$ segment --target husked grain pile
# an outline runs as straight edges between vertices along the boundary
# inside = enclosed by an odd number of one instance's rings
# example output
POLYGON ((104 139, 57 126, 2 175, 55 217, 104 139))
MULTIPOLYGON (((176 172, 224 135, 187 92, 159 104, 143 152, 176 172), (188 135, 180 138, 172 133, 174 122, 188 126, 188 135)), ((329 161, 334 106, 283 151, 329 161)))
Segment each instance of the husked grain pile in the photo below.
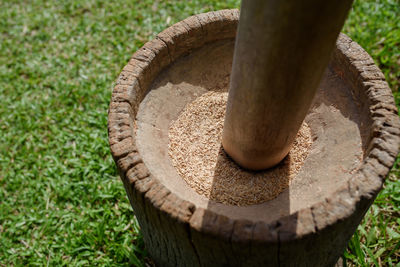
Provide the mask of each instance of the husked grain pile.
POLYGON ((289 154, 278 166, 264 171, 254 172, 243 169, 230 159, 222 148, 221 141, 228 93, 210 91, 197 98, 186 106, 177 119, 169 127, 169 155, 179 175, 198 193, 208 198, 222 203, 241 206, 261 203, 273 199, 286 188, 299 171, 309 152, 312 142, 310 127, 304 122, 289 154))

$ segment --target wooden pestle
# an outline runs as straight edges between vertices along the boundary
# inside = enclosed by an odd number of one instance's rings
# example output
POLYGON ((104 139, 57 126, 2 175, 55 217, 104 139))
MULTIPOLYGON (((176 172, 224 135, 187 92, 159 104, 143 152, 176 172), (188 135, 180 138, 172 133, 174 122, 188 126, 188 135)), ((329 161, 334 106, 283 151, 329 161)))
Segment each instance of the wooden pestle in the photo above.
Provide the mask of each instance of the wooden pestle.
POLYGON ((240 17, 235 47, 229 94, 224 126, 222 142, 224 149, 238 164, 247 169, 258 170, 269 168, 277 164, 287 155, 299 129, 309 109, 324 71, 327 66, 337 38, 352 4, 352 0, 335 1, 331 0, 288 0, 284 1, 274 0, 243 0, 240 13, 240 17))

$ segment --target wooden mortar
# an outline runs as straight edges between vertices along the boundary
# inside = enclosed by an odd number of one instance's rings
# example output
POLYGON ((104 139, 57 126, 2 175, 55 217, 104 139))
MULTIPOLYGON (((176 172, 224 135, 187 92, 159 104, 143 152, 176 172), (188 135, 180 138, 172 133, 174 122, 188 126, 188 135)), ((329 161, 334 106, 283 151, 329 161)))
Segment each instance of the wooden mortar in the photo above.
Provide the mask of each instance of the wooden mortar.
POLYGON ((168 127, 186 105, 204 92, 211 90, 227 90, 232 61, 233 48, 239 14, 237 10, 223 10, 192 16, 166 29, 136 52, 120 74, 113 92, 109 112, 108 127, 110 148, 131 204, 141 227, 147 251, 158 266, 257 266, 261 265, 330 266, 334 265, 346 247, 347 243, 380 189, 398 153, 400 141, 400 124, 392 94, 381 72, 370 57, 359 45, 343 34, 339 37, 332 57, 306 120, 311 129, 314 141, 312 148, 300 172, 288 188, 275 199, 260 204, 241 207, 217 203, 198 194, 183 181, 171 164, 168 154, 168 127))

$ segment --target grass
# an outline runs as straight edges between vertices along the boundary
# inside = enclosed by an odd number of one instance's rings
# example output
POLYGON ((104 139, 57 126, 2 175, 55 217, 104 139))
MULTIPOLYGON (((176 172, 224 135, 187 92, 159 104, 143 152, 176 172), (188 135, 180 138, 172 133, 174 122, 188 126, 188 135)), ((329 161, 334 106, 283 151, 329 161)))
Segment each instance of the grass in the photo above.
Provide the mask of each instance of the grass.
MULTIPOLYGON (((214 0, 172 1, 121 1, 117 2, 96 0, 82 1, 58 1, 52 0, 12 1, 0 0, 0 117, 0 266, 21 265, 44 266, 71 266, 94 265, 143 266, 146 253, 138 225, 133 216, 121 182, 118 177, 109 151, 107 137, 107 111, 113 82, 133 52, 167 26, 196 13, 227 8, 238 7, 239 0, 219 1, 214 0)), ((365 266, 376 265, 394 266, 400 262, 400 184, 399 180, 400 170, 397 164, 378 197, 350 242, 345 254, 348 264, 365 266)), ((377 1, 357 1, 344 30, 367 50, 382 69, 394 91, 399 105, 400 63, 400 13, 399 2, 394 0, 377 1)))
MULTIPOLYGON (((392 170, 384 185, 384 188, 377 197, 355 234, 350 241, 345 256, 348 265, 355 266, 400 266, 400 162, 398 158, 392 170)), ((400 82, 400 0, 364 1, 356 1, 344 28, 344 32, 359 43, 372 56, 376 63, 382 70, 394 94, 398 108, 400 105, 400 96, 399 92, 400 82)))

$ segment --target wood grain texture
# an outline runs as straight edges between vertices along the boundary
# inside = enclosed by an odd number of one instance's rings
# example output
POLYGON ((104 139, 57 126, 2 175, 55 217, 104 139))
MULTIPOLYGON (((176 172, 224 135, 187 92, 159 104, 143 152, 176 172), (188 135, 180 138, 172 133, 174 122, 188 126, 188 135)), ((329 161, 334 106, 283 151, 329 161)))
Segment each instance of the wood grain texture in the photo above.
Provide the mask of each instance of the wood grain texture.
POLYGON ((347 184, 318 203, 270 223, 259 221, 255 223, 245 220, 236 220, 202 208, 198 208, 192 203, 180 198, 170 191, 150 172, 142 161, 135 142, 135 118, 137 110, 151 83, 160 72, 176 59, 205 44, 217 40, 234 38, 238 19, 238 10, 224 10, 193 16, 171 27, 137 51, 119 77, 113 92, 109 109, 108 126, 110 148, 131 204, 141 227, 147 249, 154 262, 161 266, 333 266, 345 248, 348 241, 382 186, 384 180, 393 164, 399 150, 400 140, 399 134, 400 124, 391 91, 378 68, 374 64, 369 55, 357 44, 342 33, 337 42, 331 62, 336 73, 353 85, 353 95, 366 106, 371 126, 370 137, 366 156, 362 166, 347 184))

